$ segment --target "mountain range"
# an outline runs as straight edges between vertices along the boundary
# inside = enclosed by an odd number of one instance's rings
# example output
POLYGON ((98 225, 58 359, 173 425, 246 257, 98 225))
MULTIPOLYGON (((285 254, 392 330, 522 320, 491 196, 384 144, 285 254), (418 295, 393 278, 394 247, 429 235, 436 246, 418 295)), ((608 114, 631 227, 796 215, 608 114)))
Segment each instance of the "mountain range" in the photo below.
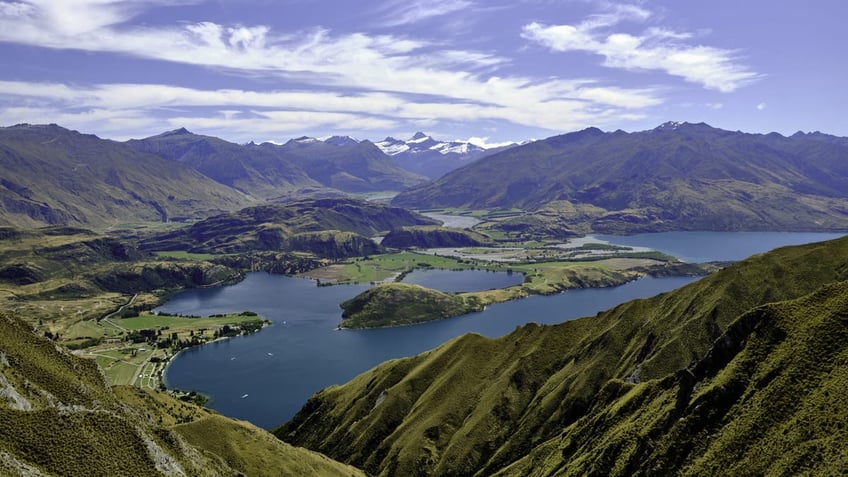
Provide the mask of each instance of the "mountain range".
POLYGON ((404 169, 435 179, 453 170, 487 156, 515 146, 515 144, 490 148, 484 148, 466 141, 439 141, 421 132, 417 132, 410 138, 406 140, 401 140, 389 137, 375 144, 397 164, 404 169))
POLYGON ((251 202, 246 194, 217 182, 191 168, 135 149, 129 145, 74 132, 55 125, 19 125, 0 129, 0 224, 30 227, 48 224, 79 225, 101 228, 135 222, 161 222, 199 218, 246 205, 251 202))
POLYGON ((94 228, 123 227, 134 223, 168 222, 198 219, 268 200, 284 202, 306 198, 339 198, 346 195, 399 191, 392 204, 409 208, 521 209, 532 214, 500 220, 495 226, 518 233, 542 219, 562 236, 592 232, 628 233, 678 230, 847 230, 848 222, 848 139, 819 133, 798 133, 789 137, 726 131, 701 124, 667 123, 652 130, 631 133, 591 128, 499 150, 484 150, 465 142, 440 142, 420 132, 407 141, 387 139, 376 144, 343 136, 320 139, 303 137, 280 144, 270 143, 241 145, 179 129, 148 138, 121 143, 71 131, 55 125, 19 125, 0 129, 0 226, 72 225, 94 228), (447 168, 459 167, 434 180, 404 169, 400 165, 434 176, 447 168))
POLYGON ((271 198, 305 189, 312 190, 322 188, 352 193, 383 191, 399 191, 427 180, 418 176, 395 165, 375 146, 367 141, 345 143, 326 142, 306 137, 291 140, 282 145, 271 143, 238 145, 213 137, 193 134, 183 128, 141 140, 132 140, 127 143, 134 147, 189 166, 221 183, 262 198, 271 198))
POLYGON ((637 232, 671 230, 816 230, 848 229, 848 139, 817 133, 800 133, 787 137, 774 133, 763 135, 721 130, 702 123, 666 123, 652 130, 630 133, 622 131, 604 132, 595 127, 518 146, 487 157, 432 181, 401 193, 392 201, 395 205, 414 208, 455 207, 475 209, 514 208, 560 212, 561 220, 579 231, 637 232))
POLYGON ((306 197, 341 197, 350 193, 398 191, 428 180, 396 165, 373 144, 366 141, 342 145, 305 138, 290 141, 282 145, 269 143, 241 145, 179 129, 148 138, 121 143, 69 130, 56 125, 22 125, 0 128, 0 224, 27 227, 46 225, 70 225, 94 228, 123 227, 136 223, 167 222, 199 219, 269 199, 281 201, 296 200, 306 197))

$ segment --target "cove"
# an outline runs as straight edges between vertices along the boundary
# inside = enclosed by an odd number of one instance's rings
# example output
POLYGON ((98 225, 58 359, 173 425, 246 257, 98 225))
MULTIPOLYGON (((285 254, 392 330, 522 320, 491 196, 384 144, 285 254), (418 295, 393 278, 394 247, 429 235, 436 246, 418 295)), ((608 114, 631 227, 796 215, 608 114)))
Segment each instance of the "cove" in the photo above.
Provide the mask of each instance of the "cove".
MULTIPOLYGON (((597 313, 629 300, 651 296, 680 287, 696 279, 687 277, 645 278, 614 288, 573 290, 550 296, 538 296, 490 306, 483 312, 414 326, 382 329, 334 331, 342 317, 338 304, 368 289, 367 285, 317 287, 314 281, 264 273, 250 273, 243 282, 231 286, 183 291, 157 310, 197 315, 253 310, 273 321, 274 325, 254 335, 226 340, 187 350, 173 360, 164 377, 167 386, 187 390, 196 390, 211 396, 210 407, 226 415, 249 421, 269 429, 287 421, 302 407, 313 393, 329 385, 340 384, 386 360, 418 354, 465 333, 474 332, 491 337, 501 336, 528 322, 551 324, 597 313)), ((665 234, 643 234, 629 237, 594 236, 615 244, 645 246, 666 251, 689 261, 731 260, 740 254, 762 253, 778 246, 837 238, 841 234, 745 233, 715 233, 682 232, 665 234)))

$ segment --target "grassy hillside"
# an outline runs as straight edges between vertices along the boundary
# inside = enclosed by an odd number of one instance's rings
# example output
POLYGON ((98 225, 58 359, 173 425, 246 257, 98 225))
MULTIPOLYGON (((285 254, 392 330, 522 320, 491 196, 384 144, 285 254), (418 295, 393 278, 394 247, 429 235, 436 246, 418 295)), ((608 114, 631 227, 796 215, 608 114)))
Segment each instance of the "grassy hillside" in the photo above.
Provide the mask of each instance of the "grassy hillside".
POLYGON ((236 212, 215 216, 186 228, 157 235, 142 241, 142 247, 149 250, 180 250, 204 253, 226 253, 269 250, 282 251, 298 250, 332 258, 366 255, 377 252, 378 246, 367 238, 401 226, 431 224, 435 221, 403 209, 351 199, 319 199, 252 207, 236 212))
POLYGON ((497 340, 467 334, 420 356, 385 363, 341 386, 333 386, 314 395, 297 416, 274 432, 283 440, 315 450, 378 475, 490 475, 500 472, 510 475, 561 475, 706 474, 733 469, 791 475, 807 470, 814 473, 844 473, 848 468, 844 452, 844 394, 836 390, 845 383, 848 336, 844 333, 848 271, 848 237, 836 241, 780 249, 742 261, 678 290, 652 298, 629 302, 595 316, 552 326, 526 325, 497 340))
POLYGON ((392 202, 397 205, 416 208, 461 207, 469 209, 518 208, 535 211, 555 201, 578 212, 563 210, 561 220, 575 231, 629 232, 675 230, 808 230, 846 229, 848 225, 848 168, 844 159, 848 154, 848 142, 825 135, 799 135, 784 137, 777 134, 762 135, 720 130, 701 124, 671 124, 633 134, 620 131, 606 133, 594 128, 537 141, 487 157, 436 180, 400 194, 392 202))
POLYGON ((446 293, 414 285, 399 283, 390 283, 376 286, 341 304, 344 320, 340 326, 346 328, 370 328, 413 324, 456 316, 482 310, 483 306, 480 300, 473 296, 464 296, 446 293))
POLYGON ((108 388, 95 362, 76 357, 46 339, 36 336, 29 325, 6 314, 0 314, 0 475, 120 476, 197 475, 207 476, 254 475, 362 475, 359 471, 332 461, 320 455, 279 442, 266 432, 249 424, 218 416, 192 404, 179 401, 165 394, 129 388, 108 388))
POLYGON ((427 179, 409 172, 397 166, 373 144, 367 141, 350 145, 338 145, 307 138, 289 141, 284 146, 270 143, 239 145, 214 137, 193 134, 184 128, 140 140, 132 140, 127 143, 134 148, 183 164, 221 183, 249 194, 265 198, 287 196, 304 191, 314 194, 326 193, 331 190, 349 192, 398 191, 423 182, 427 179))
POLYGON ((261 150, 298 165, 313 179, 322 185, 347 192, 400 191, 412 186, 426 182, 427 178, 401 168, 371 142, 367 141, 349 145, 338 145, 324 142, 309 138, 290 140, 282 146, 269 143, 248 146, 249 149, 261 150))
POLYGON ((285 192, 303 188, 320 187, 321 184, 311 178, 300 166, 261 148, 249 147, 231 143, 215 137, 193 134, 183 128, 140 140, 131 140, 126 143, 137 150, 148 152, 169 160, 178 162, 222 184, 259 197, 277 197, 285 192))
POLYGON ((126 303, 133 294, 207 285, 229 279, 237 275, 243 267, 218 264, 202 261, 179 260, 146 256, 130 242, 80 229, 59 228, 55 227, 35 230, 24 230, 0 227, 0 233, 4 238, 0 243, 0 303, 4 309, 14 311, 40 325, 40 331, 61 335, 62 339, 96 337, 89 334, 65 334, 81 322, 99 319, 126 303))
POLYGON ((451 247, 471 247, 491 244, 492 240, 483 234, 469 230, 431 226, 418 226, 416 227, 405 227, 393 230, 384 237, 381 244, 387 247, 398 248, 428 248, 451 247))
POLYGON ((0 167, 3 173, 0 183, 0 225, 13 225, 27 227, 45 225, 82 225, 91 228, 121 227, 140 222, 163 222, 202 217, 248 205, 248 196, 213 181, 199 173, 180 164, 138 151, 126 145, 71 131, 55 125, 19 125, 0 129, 0 167))

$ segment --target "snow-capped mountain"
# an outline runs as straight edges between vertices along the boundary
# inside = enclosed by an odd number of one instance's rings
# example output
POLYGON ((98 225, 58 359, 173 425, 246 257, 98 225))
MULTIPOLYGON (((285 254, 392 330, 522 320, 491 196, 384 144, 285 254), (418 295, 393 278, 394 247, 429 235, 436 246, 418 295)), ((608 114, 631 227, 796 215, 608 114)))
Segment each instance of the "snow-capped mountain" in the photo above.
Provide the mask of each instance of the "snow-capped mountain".
POLYGON ((439 141, 421 132, 417 133, 407 140, 401 140, 391 137, 375 143, 383 152, 391 157, 393 161, 405 169, 434 179, 440 177, 446 173, 483 157, 511 146, 500 147, 492 149, 487 149, 465 141, 439 141))
POLYGON ((328 137, 320 139, 326 143, 342 147, 355 145, 360 143, 361 141, 357 139, 350 136, 342 136, 336 135, 328 137))

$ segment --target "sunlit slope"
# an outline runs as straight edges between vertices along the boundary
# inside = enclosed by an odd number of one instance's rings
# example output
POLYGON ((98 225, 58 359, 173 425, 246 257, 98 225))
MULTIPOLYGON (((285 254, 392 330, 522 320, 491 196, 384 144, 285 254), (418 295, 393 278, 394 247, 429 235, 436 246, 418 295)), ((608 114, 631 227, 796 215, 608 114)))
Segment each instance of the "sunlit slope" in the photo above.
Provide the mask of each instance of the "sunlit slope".
POLYGON ((549 212, 560 211, 561 221, 574 231, 636 232, 679 230, 807 230, 846 229, 848 222, 848 140, 818 133, 785 137, 778 134, 761 135, 721 130, 704 124, 668 123, 653 130, 629 133, 623 131, 607 132, 594 128, 537 141, 489 156, 431 182, 406 191, 392 200, 395 205, 417 208, 462 207, 471 209, 516 208, 533 211, 544 208, 549 212))
POLYGON ((200 218, 222 211, 232 210, 251 203, 246 195, 216 182, 203 175, 180 164, 138 151, 124 144, 68 130, 55 125, 19 125, 0 129, 0 225, 33 226, 52 225, 81 225, 98 228, 141 222, 162 222, 200 218))
POLYGON ((0 313, 0 475, 122 476, 191 475, 304 475, 304 469, 319 475, 362 475, 354 469, 334 462, 323 456, 279 442, 264 431, 249 424, 215 415, 204 409, 157 392, 147 392, 134 388, 109 388, 95 362, 77 357, 50 341, 35 335, 28 324, 0 313), (225 446, 220 439, 232 439, 225 446))
POLYGON ((678 290, 648 299, 630 301, 598 315, 553 326, 526 325, 497 340, 467 334, 420 356, 385 363, 341 386, 333 386, 315 395, 291 422, 274 431, 284 440, 316 450, 379 475, 477 474, 490 475, 500 471, 518 474, 592 474, 673 473, 677 471, 707 471, 714 465, 744 465, 744 458, 766 470, 771 464, 791 475, 806 456, 819 469, 845 468, 844 454, 834 433, 846 416, 842 394, 834 391, 845 375, 848 338, 844 332, 846 284, 837 283, 848 278, 848 237, 834 241, 780 249, 745 260, 678 290), (801 451, 778 464, 775 453, 802 442, 816 443, 816 450, 801 451), (769 426, 791 422, 796 416, 816 419, 778 430, 769 426), (720 455, 744 438, 748 442, 732 455, 720 455), (810 352, 818 348, 828 351, 820 362, 810 352))

